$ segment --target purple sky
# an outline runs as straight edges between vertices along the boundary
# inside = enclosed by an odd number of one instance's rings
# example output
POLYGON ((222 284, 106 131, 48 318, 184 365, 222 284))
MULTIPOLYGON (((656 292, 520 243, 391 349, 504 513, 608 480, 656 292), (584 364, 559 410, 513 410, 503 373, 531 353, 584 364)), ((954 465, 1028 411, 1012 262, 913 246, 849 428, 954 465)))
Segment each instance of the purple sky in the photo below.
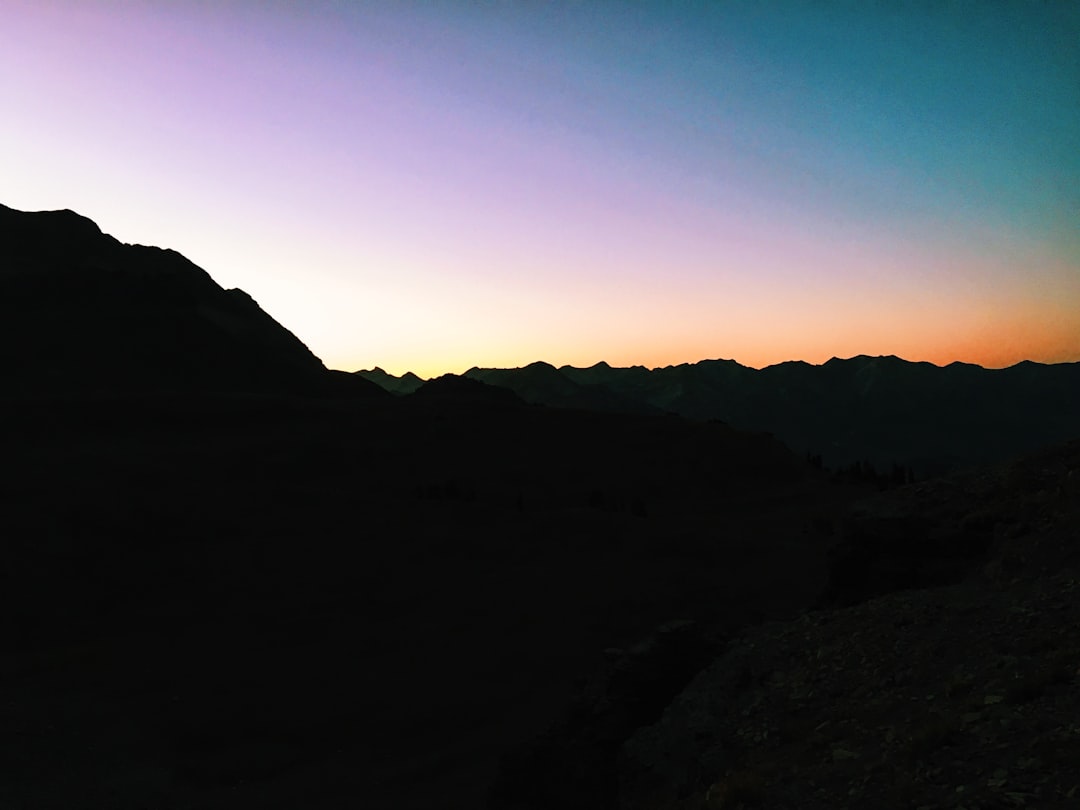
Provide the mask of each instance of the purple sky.
POLYGON ((724 356, 757 366, 785 360, 888 353, 942 363, 957 359, 986 364, 1080 359, 1080 6, 1072 4, 928 4, 916 13, 845 3, 245 3, 0 0, 0 203, 25 210, 72 208, 124 241, 173 247, 206 269, 222 286, 243 288, 332 367, 430 374, 532 362, 662 365, 724 356))

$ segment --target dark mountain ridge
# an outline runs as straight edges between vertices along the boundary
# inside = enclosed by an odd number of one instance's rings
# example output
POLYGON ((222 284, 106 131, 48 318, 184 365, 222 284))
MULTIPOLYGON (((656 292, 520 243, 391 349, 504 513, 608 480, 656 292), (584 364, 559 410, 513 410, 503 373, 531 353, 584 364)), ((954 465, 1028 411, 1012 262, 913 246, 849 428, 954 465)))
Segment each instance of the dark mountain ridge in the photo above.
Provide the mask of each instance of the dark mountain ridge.
POLYGON ((509 388, 528 403, 619 413, 660 413, 659 409, 632 397, 628 397, 604 385, 588 381, 576 381, 550 364, 539 361, 519 369, 481 369, 475 367, 466 372, 464 376, 490 384, 509 388))
POLYGON ((319 392, 371 396, 382 395, 377 387, 351 375, 329 372, 298 338, 265 313, 248 294, 238 289, 224 290, 204 271, 175 251, 122 243, 104 233, 90 220, 71 211, 23 212, 0 206, 0 363, 7 392, 45 393, 225 391, 314 393, 319 392))
POLYGON ((381 368, 376 366, 372 369, 355 371, 355 374, 376 384, 393 394, 410 394, 419 388, 425 381, 410 371, 399 377, 389 374, 381 368))
POLYGON ((969 464, 997 461, 1080 436, 1080 363, 1042 364, 1027 361, 999 370, 956 362, 943 367, 889 356, 874 357, 862 355, 847 359, 834 358, 819 366, 792 360, 757 370, 730 360, 711 360, 652 369, 641 367, 615 368, 603 362, 587 368, 536 363, 517 369, 470 368, 466 376, 509 388, 530 403, 613 412, 669 412, 697 420, 719 420, 741 429, 772 432, 799 454, 818 456, 826 466, 836 469, 868 464, 885 471, 895 464, 911 468, 920 478, 969 464))

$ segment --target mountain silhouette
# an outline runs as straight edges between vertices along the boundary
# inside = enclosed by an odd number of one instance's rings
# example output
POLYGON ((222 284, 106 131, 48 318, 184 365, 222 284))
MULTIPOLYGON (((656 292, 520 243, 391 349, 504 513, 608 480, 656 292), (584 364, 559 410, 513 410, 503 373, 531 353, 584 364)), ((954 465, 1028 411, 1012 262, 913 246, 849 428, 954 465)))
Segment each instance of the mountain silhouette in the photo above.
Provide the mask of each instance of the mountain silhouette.
POLYGON ((374 367, 373 369, 354 372, 355 374, 376 384, 394 394, 410 394, 419 388, 425 381, 410 371, 400 377, 389 374, 380 367, 374 367))
POLYGON ((450 405, 483 408, 492 406, 513 408, 525 405, 524 401, 511 390, 464 376, 446 374, 423 383, 407 397, 412 402, 420 402, 446 406, 450 405))
POLYGON ((62 393, 218 391, 245 392, 334 392, 365 396, 382 396, 377 387, 356 376, 329 372, 298 338, 265 313, 248 294, 238 289, 224 290, 206 272, 175 251, 122 243, 104 233, 90 220, 71 211, 23 212, 0 205, 0 244, 4 253, 0 273, 0 363, 8 392, 62 393))
POLYGON ((639 366, 618 369, 603 362, 587 368, 536 363, 516 369, 472 368, 466 376, 507 387, 532 404, 620 413, 668 412, 696 420, 720 420, 740 429, 772 432, 797 453, 819 457, 825 465, 838 470, 857 465, 884 470, 898 464, 924 477, 965 465, 1001 460, 1080 435, 1080 363, 1042 364, 1026 361, 1005 369, 986 369, 973 364, 954 363, 941 367, 925 362, 911 362, 892 356, 859 356, 848 359, 834 358, 819 366, 795 360, 756 370, 729 360, 711 360, 652 369, 639 366))
POLYGON ((0 208, 0 447, 0 508, 4 516, 0 576, 1 804, 5 807, 393 808, 804 807, 858 807, 999 806, 1003 796, 1047 799, 1041 806, 1073 806, 1078 745, 1066 719, 1077 716, 1080 444, 1063 445, 1019 461, 881 490, 868 477, 829 475, 789 449, 799 434, 894 452, 906 443, 942 456, 982 440, 984 453, 1073 429, 1076 367, 1025 363, 1002 371, 865 357, 754 370, 723 360, 661 369, 535 365, 431 379, 333 372, 242 292, 225 290, 176 252, 121 244, 72 211, 25 213, 0 208))
POLYGON ((519 369, 489 369, 473 368, 465 373, 466 377, 509 388, 529 403, 563 407, 605 411, 613 413, 660 413, 658 409, 637 399, 624 396, 604 386, 574 381, 550 364, 538 361, 519 369))

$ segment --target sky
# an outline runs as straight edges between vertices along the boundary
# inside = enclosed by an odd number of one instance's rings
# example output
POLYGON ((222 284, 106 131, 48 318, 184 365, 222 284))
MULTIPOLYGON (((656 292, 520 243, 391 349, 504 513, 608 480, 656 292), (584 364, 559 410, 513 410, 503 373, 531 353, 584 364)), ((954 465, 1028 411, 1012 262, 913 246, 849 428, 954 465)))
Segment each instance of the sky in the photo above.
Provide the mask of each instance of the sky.
POLYGON ((397 2, 138 0, 0 0, 0 203, 25 211, 71 208, 123 241, 175 248, 225 286, 243 288, 332 368, 439 374, 481 366, 514 367, 534 362, 659 366, 723 357, 756 367, 784 361, 887 354, 944 364, 957 360, 998 367, 1024 360, 1080 361, 1080 4, 1065 2, 809 2, 397 2))

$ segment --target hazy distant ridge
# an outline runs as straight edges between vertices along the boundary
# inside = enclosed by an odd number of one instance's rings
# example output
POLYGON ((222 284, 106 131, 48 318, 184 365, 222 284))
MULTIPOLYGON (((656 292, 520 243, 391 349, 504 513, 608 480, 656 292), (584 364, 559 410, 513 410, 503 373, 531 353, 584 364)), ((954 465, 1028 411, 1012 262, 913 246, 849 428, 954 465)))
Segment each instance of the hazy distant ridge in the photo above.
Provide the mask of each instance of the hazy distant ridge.
MULTIPOLYGON (((858 356, 848 359, 833 358, 820 366, 794 360, 757 370, 730 360, 711 360, 652 369, 639 366, 619 369, 602 362, 587 368, 536 363, 516 369, 472 368, 464 376, 510 389, 531 404, 616 412, 666 411, 697 420, 720 419, 737 428, 772 432, 800 453, 820 454, 827 465, 844 465, 867 460, 881 467, 898 462, 925 474, 959 465, 999 459, 1080 436, 1080 363, 1046 365, 1026 361, 1003 370, 955 362, 945 367, 893 357, 858 356)), ((386 375, 388 391, 404 379, 386 375)))
POLYGON ((411 394, 424 384, 424 380, 410 371, 399 377, 389 374, 377 366, 372 369, 356 371, 355 374, 376 384, 388 391, 395 394, 411 394))

